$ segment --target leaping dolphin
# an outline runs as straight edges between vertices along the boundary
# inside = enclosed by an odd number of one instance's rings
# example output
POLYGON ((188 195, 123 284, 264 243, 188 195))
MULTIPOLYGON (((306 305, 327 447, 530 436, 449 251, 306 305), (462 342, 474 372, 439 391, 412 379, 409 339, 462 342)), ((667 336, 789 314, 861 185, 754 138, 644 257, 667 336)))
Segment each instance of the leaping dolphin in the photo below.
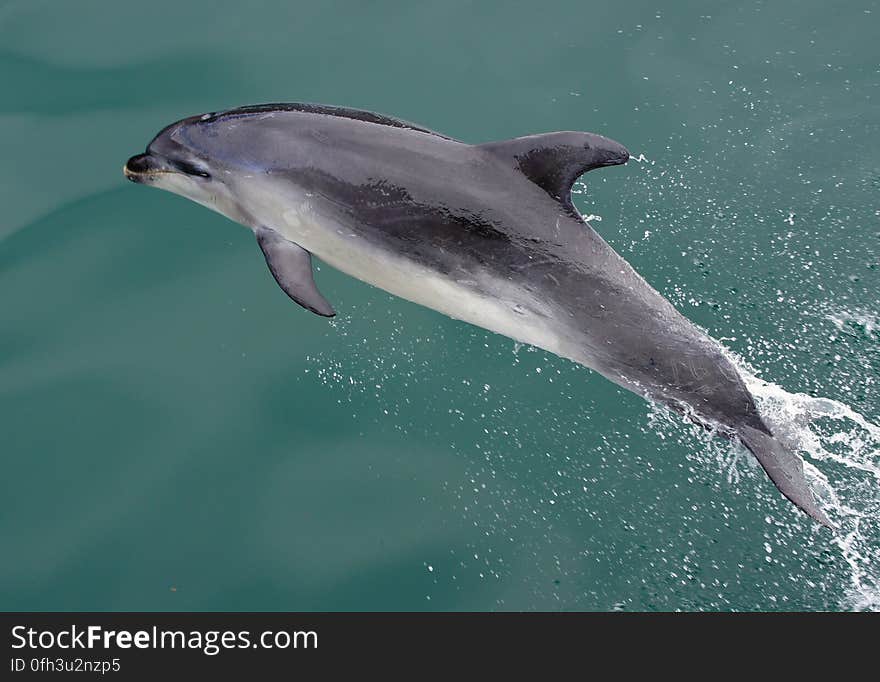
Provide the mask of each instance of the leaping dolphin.
POLYGON ((309 104, 272 104, 251 106, 186 118, 163 128, 143 153, 129 159, 123 171, 130 180, 171 191, 211 208, 253 230, 274 278, 292 300, 321 316, 336 314, 313 280, 311 254, 350 275, 393 294, 584 365, 649 400, 662 403, 730 437, 741 439, 785 496, 816 521, 832 527, 811 493, 799 457, 773 436, 739 374, 718 344, 679 313, 587 224, 571 202, 571 187, 578 177, 592 169, 626 163, 630 156, 624 146, 599 135, 582 132, 556 132, 476 145, 467 144, 406 121, 360 110, 309 104))

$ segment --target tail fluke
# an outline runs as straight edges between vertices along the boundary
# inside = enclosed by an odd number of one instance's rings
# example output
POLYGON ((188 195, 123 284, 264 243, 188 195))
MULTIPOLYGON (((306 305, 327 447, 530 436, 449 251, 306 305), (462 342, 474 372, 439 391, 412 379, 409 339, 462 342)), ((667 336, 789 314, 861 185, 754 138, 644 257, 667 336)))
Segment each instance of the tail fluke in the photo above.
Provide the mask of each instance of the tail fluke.
POLYGON ((770 478, 784 496, 815 520, 833 530, 834 526, 817 504, 804 474, 803 464, 800 458, 771 435, 748 426, 743 425, 738 428, 737 432, 742 442, 756 457, 770 478))

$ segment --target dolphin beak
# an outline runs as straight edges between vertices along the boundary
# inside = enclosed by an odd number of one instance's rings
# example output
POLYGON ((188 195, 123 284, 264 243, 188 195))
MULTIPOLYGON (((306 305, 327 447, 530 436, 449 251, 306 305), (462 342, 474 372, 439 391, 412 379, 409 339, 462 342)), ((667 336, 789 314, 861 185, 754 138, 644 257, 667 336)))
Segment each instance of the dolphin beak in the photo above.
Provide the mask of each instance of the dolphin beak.
POLYGON ((618 149, 615 158, 611 161, 611 165, 619 165, 627 163, 631 156, 629 152, 626 148, 621 145, 618 145, 618 149))
POLYGON ((126 178, 137 183, 142 183, 150 177, 161 173, 174 172, 163 164, 155 157, 148 153, 132 156, 126 163, 123 168, 123 172, 126 178))
POLYGON ((601 164, 603 166, 609 166, 626 164, 631 157, 630 153, 625 148, 621 147, 614 155, 610 157, 601 164))

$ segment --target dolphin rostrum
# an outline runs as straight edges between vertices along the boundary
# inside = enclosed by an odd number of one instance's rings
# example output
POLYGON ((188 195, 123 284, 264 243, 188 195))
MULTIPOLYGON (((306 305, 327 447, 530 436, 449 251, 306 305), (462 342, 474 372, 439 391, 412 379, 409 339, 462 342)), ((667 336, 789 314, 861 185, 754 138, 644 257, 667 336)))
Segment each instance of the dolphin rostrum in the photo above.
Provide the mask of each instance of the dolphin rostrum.
POLYGON ((571 202, 571 187, 580 175, 597 168, 626 163, 630 155, 622 145, 597 134, 560 131, 473 146, 399 119, 358 110, 310 104, 274 104, 245 107, 183 119, 163 129, 142 154, 130 158, 123 171, 132 181, 165 189, 196 201, 252 229, 274 278, 292 300, 321 316, 336 314, 313 280, 311 254, 350 275, 406 299, 580 363, 649 400, 660 402, 727 436, 739 439, 755 456, 782 493, 811 517, 831 527, 810 491, 800 458, 776 438, 763 419, 737 370, 718 344, 680 314, 587 224, 571 202))

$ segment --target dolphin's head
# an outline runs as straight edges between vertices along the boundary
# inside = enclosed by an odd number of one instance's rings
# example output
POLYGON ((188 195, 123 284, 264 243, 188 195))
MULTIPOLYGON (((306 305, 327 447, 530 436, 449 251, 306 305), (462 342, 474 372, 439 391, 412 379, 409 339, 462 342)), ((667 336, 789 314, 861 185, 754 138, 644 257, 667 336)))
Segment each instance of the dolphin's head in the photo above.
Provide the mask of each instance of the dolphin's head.
POLYGON ((629 159, 631 154, 623 145, 609 138, 593 133, 581 133, 580 143, 585 154, 585 167, 590 170, 606 166, 625 164, 629 159))
POLYGON ((210 146, 192 142, 204 140, 204 135, 194 135, 196 127, 208 120, 209 114, 183 119, 168 126, 158 133, 147 147, 144 153, 133 156, 124 165, 123 172, 128 179, 136 183, 157 187, 185 197, 219 212, 235 220, 247 223, 248 217, 234 197, 229 184, 229 173, 222 156, 214 153, 210 146))

